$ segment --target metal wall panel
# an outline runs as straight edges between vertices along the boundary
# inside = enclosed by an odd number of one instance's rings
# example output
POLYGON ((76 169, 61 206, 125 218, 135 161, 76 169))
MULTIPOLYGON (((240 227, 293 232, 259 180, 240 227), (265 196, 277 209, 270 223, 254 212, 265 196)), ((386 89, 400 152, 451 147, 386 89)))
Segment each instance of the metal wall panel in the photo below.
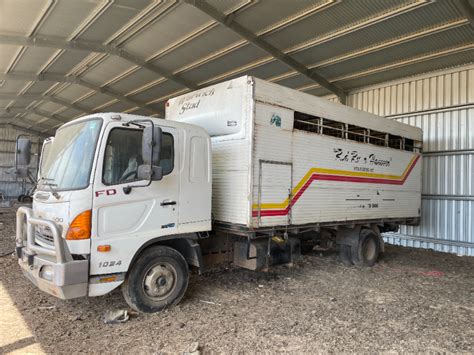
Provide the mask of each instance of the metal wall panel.
MULTIPOLYGON (((20 195, 32 188, 31 184, 25 180, 17 180, 14 175, 8 173, 8 170, 15 165, 15 151, 16 139, 19 134, 23 134, 23 132, 10 128, 0 128, 0 201, 2 194, 6 200, 11 200, 15 199, 20 195)), ((31 166, 33 167, 33 175, 36 176, 36 171, 38 154, 38 144, 34 143, 32 146, 31 166)), ((33 142, 38 142, 38 137, 32 139, 33 142)))
POLYGON ((424 147, 422 221, 419 227, 402 227, 399 233, 386 235, 385 239, 389 243, 413 247, 427 248, 464 255, 474 256, 474 69, 474 65, 465 66, 387 83, 354 91, 348 96, 348 104, 353 107, 401 121, 422 128, 424 133, 424 147))

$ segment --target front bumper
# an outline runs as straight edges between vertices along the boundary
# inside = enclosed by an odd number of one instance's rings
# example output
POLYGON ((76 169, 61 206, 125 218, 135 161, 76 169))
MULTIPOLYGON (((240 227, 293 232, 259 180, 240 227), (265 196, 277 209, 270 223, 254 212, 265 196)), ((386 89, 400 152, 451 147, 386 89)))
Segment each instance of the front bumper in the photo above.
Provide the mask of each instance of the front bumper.
POLYGON ((59 227, 52 221, 44 219, 34 218, 32 209, 25 207, 20 207, 17 212, 16 241, 16 253, 19 264, 25 276, 35 285, 43 291, 62 299, 68 299, 87 296, 88 284, 89 260, 74 260, 69 252, 66 242, 61 236, 59 227), (35 241, 35 226, 40 225, 46 227, 52 232, 54 243, 54 247, 49 248, 38 245, 35 241))

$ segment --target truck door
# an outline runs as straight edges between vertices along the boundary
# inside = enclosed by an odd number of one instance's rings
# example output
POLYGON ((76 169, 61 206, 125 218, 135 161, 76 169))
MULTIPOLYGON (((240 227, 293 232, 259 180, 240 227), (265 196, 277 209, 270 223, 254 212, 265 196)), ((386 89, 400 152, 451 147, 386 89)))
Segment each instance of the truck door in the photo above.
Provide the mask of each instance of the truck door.
POLYGON ((133 126, 125 127, 121 124, 113 122, 107 127, 100 150, 97 171, 95 176, 91 249, 91 275, 124 271, 123 261, 131 258, 130 254, 149 239, 176 233, 178 220, 179 160, 179 139, 177 130, 170 127, 162 127, 163 136, 160 157, 160 165, 163 170, 163 178, 159 181, 152 181, 149 186, 143 187, 148 181, 137 181, 137 168, 143 162, 141 151, 143 130, 133 126), (97 245, 111 245, 111 251, 107 253, 96 253, 97 245), (127 194, 127 187, 133 188, 127 194), (122 264, 117 267, 117 263, 122 264))
POLYGON ((257 215, 259 219, 258 226, 280 225, 282 226, 291 224, 291 209, 292 169, 292 163, 264 160, 259 160, 259 175, 258 204, 259 208, 257 215))

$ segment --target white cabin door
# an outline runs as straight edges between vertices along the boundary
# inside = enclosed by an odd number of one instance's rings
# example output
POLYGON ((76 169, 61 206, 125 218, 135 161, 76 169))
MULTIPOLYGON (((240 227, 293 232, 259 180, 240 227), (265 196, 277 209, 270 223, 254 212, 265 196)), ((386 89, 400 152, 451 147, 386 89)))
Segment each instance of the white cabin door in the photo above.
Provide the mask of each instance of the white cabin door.
POLYGON ((258 205, 259 207, 257 213, 259 227, 270 226, 285 226, 291 224, 291 213, 292 169, 292 163, 264 160, 260 160, 259 165, 260 169, 259 178, 258 205))
POLYGON ((158 237, 177 233, 178 217, 179 171, 179 137, 176 128, 161 126, 163 134, 160 156, 160 165, 163 170, 163 178, 159 181, 152 181, 150 185, 146 180, 138 180, 137 173, 138 166, 143 163, 141 151, 143 131, 135 126, 125 127, 118 122, 110 124, 106 129, 105 140, 101 147, 97 172, 94 185, 93 226, 94 231, 91 241, 92 250, 96 251, 98 245, 106 244, 111 245, 111 251, 107 253, 91 252, 91 274, 111 273, 123 271, 118 267, 111 267, 111 261, 117 262, 126 259, 125 255, 137 245, 143 244, 146 240, 158 237), (102 269, 103 264, 108 265, 106 270, 102 269))

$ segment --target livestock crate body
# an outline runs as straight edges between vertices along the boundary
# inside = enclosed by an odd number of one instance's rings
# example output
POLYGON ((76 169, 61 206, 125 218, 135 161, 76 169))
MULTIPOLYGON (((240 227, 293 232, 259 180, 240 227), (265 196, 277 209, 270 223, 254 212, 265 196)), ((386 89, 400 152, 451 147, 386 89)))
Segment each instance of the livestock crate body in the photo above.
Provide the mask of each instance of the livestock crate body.
POLYGON ((206 129, 211 136, 213 185, 212 211, 214 222, 249 231, 273 228, 296 228, 300 226, 393 221, 400 224, 415 223, 419 219, 421 206, 421 149, 422 133, 420 129, 252 77, 244 76, 171 99, 167 104, 166 118, 198 125, 206 129))

